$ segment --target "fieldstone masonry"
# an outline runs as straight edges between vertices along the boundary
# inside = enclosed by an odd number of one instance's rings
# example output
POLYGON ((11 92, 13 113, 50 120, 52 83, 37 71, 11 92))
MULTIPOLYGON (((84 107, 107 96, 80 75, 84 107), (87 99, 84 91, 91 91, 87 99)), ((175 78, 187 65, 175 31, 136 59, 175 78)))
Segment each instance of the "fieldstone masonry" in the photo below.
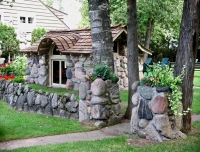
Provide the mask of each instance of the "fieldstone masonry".
POLYGON ((79 109, 79 104, 76 100, 76 96, 73 94, 66 94, 62 96, 55 93, 53 93, 43 92, 42 90, 36 91, 32 89, 27 85, 24 88, 21 84, 17 83, 14 83, 10 81, 2 80, 0 80, 0 99, 2 99, 6 101, 10 107, 11 107, 17 110, 35 112, 39 114, 47 114, 45 115, 60 117, 65 118, 69 118, 78 119, 79 113, 78 115, 79 109))
POLYGON ((121 120, 119 115, 120 113, 120 107, 119 88, 118 84, 114 84, 109 80, 104 81, 100 78, 97 78, 91 85, 91 87, 88 87, 88 84, 84 83, 81 83, 79 87, 79 99, 80 97, 79 106, 79 121, 82 122, 86 122, 90 121, 94 123, 94 125, 99 126, 106 126, 115 124, 120 122, 121 120))
MULTIPOLYGON (((66 85, 66 89, 69 89, 78 90, 81 83, 82 82, 86 82, 85 76, 91 74, 92 74, 93 70, 92 67, 93 63, 92 60, 92 56, 90 55, 70 54, 72 55, 66 55, 66 63, 65 61, 66 69, 66 79, 67 77, 66 85)), ((32 55, 27 57, 27 66, 26 71, 27 77, 27 81, 33 83, 44 85, 49 85, 49 54, 47 53, 48 54, 38 55, 32 55)), ((118 84, 120 90, 128 89, 128 78, 127 61, 127 57, 114 54, 114 60, 115 66, 114 68, 116 76, 119 78, 118 84)))
MULTIPOLYGON (((186 135, 184 134, 180 131, 181 127, 182 121, 181 117, 177 116, 175 116, 169 106, 168 100, 166 96, 166 92, 157 92, 155 87, 153 88, 145 86, 138 86, 139 83, 134 83, 132 87, 133 90, 135 90, 135 94, 132 97, 132 102, 134 107, 132 110, 131 123, 130 121, 131 132, 135 134, 138 134, 139 137, 154 140, 161 142, 164 140, 172 139, 181 137, 186 139, 186 135)), ((180 113, 182 110, 182 103, 179 111, 180 113)))

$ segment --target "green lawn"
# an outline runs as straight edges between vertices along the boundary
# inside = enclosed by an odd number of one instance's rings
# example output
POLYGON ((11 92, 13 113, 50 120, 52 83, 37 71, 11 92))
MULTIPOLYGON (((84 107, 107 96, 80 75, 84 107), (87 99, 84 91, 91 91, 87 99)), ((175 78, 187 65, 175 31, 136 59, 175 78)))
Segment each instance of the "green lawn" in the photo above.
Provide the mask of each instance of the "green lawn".
MULTIPOLYGON (((28 85, 33 89, 38 91, 38 90, 42 89, 44 92, 55 93, 59 94, 60 95, 65 95, 63 94, 68 93, 72 94, 73 93, 77 95, 78 94, 78 90, 66 90, 66 88, 55 88, 42 85, 36 84, 29 83, 31 84, 26 84, 28 85)), ((25 83, 24 86, 26 85, 25 83)))
POLYGON ((42 114, 30 113, 19 111, 13 110, 15 109, 8 108, 7 103, 3 101, 0 101, 0 112, 1 110, 0 119, 0 141, 23 138, 27 138, 39 136, 51 135, 56 134, 60 134, 72 132, 79 132, 89 130, 91 130, 91 128, 86 126, 81 125, 78 121, 79 120, 66 119, 49 116, 43 115, 42 114))
MULTIPOLYGON (((74 142, 70 143, 54 144, 41 146, 37 146, 25 148, 21 148, 14 150, 10 150, 13 152, 147 152, 145 151, 152 152, 199 152, 200 150, 200 121, 193 123, 193 131, 189 134, 187 139, 178 139, 170 141, 165 141, 161 143, 155 142, 147 144, 142 139, 136 138, 128 140, 125 136, 121 136, 110 138, 106 138, 101 140, 89 141, 74 142)), ((2 152, 6 152, 8 151, 4 151, 2 152)))
MULTIPOLYGON (((0 122, 4 122, 0 124, 0 141, 23 138, 28 138, 38 136, 67 133, 72 132, 77 132, 89 130, 94 129, 89 127, 83 126, 79 124, 78 120, 65 119, 54 117, 49 117, 45 115, 40 115, 33 113, 28 113, 20 111, 16 111, 7 107, 7 103, 0 101, 0 112, 1 110, 0 118, 0 122)), ((192 107, 192 113, 200 113, 200 88, 194 88, 194 91, 192 107)), ((127 106, 128 96, 128 91, 126 90, 122 90, 124 91, 120 91, 121 105, 121 114, 124 114, 125 111, 127 106)), ((38 90, 41 89, 44 91, 50 91, 45 89, 49 89, 54 92, 56 91, 59 92, 63 92, 63 94, 67 92, 65 88, 60 90, 58 89, 45 87, 38 85, 31 84, 30 87, 31 87, 38 90)), ((197 80, 200 73, 200 72, 195 73, 195 77, 197 77, 197 80)))
POLYGON ((194 88, 193 91, 193 96, 192 109, 192 113, 194 114, 198 114, 196 113, 200 114, 200 88, 194 88))
POLYGON ((200 71, 195 71, 194 74, 194 82, 193 80, 194 86, 199 86, 200 88, 200 71))

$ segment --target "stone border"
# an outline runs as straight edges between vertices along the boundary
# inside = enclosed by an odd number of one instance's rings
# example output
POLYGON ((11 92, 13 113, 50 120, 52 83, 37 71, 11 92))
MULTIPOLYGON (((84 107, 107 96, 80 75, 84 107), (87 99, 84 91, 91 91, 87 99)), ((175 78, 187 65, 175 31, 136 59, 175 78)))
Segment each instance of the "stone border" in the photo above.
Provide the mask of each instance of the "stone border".
POLYGON ((39 114, 46 114, 46 115, 59 117, 66 118, 78 119, 79 115, 79 104, 76 100, 76 96, 73 94, 69 94, 67 93, 62 96, 57 94, 58 93, 53 93, 43 92, 42 90, 36 91, 27 85, 24 88, 21 83, 14 83, 10 81, 4 80, 0 80, 0 99, 4 100, 8 103, 9 107, 11 107, 16 110, 19 110, 29 112, 35 112, 39 114))

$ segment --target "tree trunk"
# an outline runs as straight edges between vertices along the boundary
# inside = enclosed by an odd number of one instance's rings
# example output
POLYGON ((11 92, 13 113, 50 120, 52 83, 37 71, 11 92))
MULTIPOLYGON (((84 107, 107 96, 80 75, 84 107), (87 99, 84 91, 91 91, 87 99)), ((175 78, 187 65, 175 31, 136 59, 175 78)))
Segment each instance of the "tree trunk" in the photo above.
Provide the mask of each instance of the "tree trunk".
MULTIPOLYGON (((154 20, 149 18, 148 20, 148 24, 146 32, 145 42, 145 46, 148 50, 149 49, 150 43, 150 41, 151 37, 154 24, 154 20)), ((144 63, 146 59, 147 59, 148 55, 147 53, 144 53, 144 63)))
MULTIPOLYGON (((199 35, 199 28, 200 10, 199 12, 200 6, 200 1, 198 0, 184 0, 183 12, 182 19, 180 27, 180 31, 179 38, 178 48, 176 56, 175 72, 175 76, 178 76, 181 72, 184 65, 186 66, 185 70, 185 74, 184 78, 182 82, 182 90, 183 94, 182 96, 183 110, 186 110, 192 106, 193 94, 193 85, 194 69, 196 56, 197 52, 199 35)), ((191 112, 189 112, 184 116, 183 117, 183 131, 187 133, 187 132, 191 130, 191 112)))
POLYGON ((128 15, 127 34, 128 32, 127 39, 128 57, 128 95, 128 106, 125 113, 124 117, 130 119, 131 117, 133 105, 132 102, 132 97, 133 93, 134 93, 132 89, 132 85, 135 81, 139 81, 139 70, 138 59, 138 55, 137 36, 137 29, 136 10, 136 0, 128 0, 127 3, 127 17, 128 15))
POLYGON ((109 6, 109 4, 108 0, 88 0, 89 7, 89 11, 91 30, 92 41, 93 57, 93 62, 94 66, 100 63, 104 63, 110 67, 113 71, 114 69, 113 48, 113 43, 111 31, 110 26, 109 6))

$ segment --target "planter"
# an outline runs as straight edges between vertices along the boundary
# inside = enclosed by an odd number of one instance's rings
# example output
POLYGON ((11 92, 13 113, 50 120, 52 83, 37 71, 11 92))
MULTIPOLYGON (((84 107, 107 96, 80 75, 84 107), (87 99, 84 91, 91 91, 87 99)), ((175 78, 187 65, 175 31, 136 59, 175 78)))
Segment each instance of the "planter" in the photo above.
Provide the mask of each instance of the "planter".
POLYGON ((170 89, 170 87, 168 86, 157 86, 156 89, 157 92, 168 92, 170 89))

